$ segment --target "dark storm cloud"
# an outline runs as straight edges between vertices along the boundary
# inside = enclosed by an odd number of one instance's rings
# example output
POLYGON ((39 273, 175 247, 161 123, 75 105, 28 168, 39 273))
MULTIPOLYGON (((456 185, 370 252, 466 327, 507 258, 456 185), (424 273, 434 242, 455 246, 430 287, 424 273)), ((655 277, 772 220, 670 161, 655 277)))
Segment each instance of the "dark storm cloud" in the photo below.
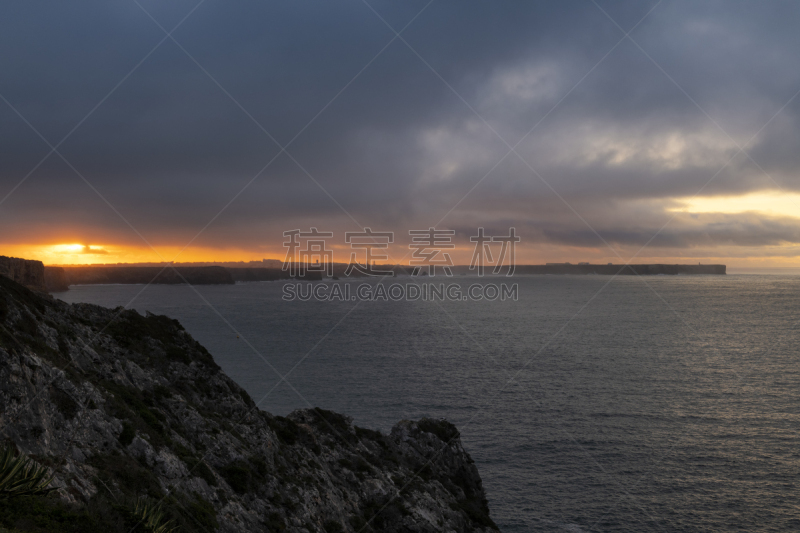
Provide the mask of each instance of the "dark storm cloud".
MULTIPOLYGON (((751 215, 737 215, 716 214, 704 216, 702 220, 678 220, 685 223, 661 229, 658 225, 620 228, 608 228, 603 231, 603 237, 609 245, 640 247, 645 245, 656 248, 684 248, 704 246, 736 246, 753 247, 800 243, 800 228, 794 220, 784 217, 755 217, 751 215)), ((541 234, 541 242, 550 242, 589 247, 597 246, 598 238, 591 230, 566 231, 559 228, 554 230, 546 229, 541 234)))
MULTIPOLYGON (((132 0, 115 2, 30 2, 0 6, 0 93, 53 144, 60 140, 135 67, 133 72, 62 145, 61 152, 116 209, 153 242, 186 243, 258 174, 257 178, 215 222, 205 244, 251 245, 299 224, 352 229, 356 223, 401 231, 436 223, 458 204, 441 225, 459 227, 518 225, 527 228, 527 239, 594 247, 599 239, 564 202, 580 213, 590 225, 611 242, 644 242, 668 218, 668 198, 694 195, 718 173, 703 194, 733 194, 777 186, 797 191, 799 99, 789 104, 749 145, 745 145, 800 88, 799 6, 795 3, 663 2, 631 34, 658 65, 628 40, 621 42, 596 69, 590 71, 624 35, 591 1, 549 3, 433 2, 407 29, 403 36, 428 64, 397 39, 353 81, 353 77, 394 37, 383 21, 361 2, 203 2, 173 35, 222 88, 169 39, 135 68, 165 35, 132 0), (539 175, 511 154, 480 182, 507 151, 541 119, 541 124, 516 148, 539 175), (651 201, 655 211, 643 213, 638 201, 651 201), (743 145, 761 168, 736 150, 743 145), (270 136, 282 145, 292 141, 286 156, 270 136), (586 78, 549 114, 551 110, 586 74, 586 78)), ((137 242, 138 236, 65 164, 53 155, 0 208, 5 240, 27 240, 69 228, 86 239, 137 242)), ((742 246, 797 241, 791 220, 771 221, 726 214, 724 221, 677 219, 653 244, 687 248, 707 239, 742 246)), ((0 105, 0 199, 47 154, 48 148, 8 106, 0 105)), ((373 2, 374 9, 398 31, 420 12, 426 2, 373 2)), ((656 4, 643 2, 599 3, 627 32, 656 4)), ((141 3, 169 31, 197 5, 196 2, 141 3)))

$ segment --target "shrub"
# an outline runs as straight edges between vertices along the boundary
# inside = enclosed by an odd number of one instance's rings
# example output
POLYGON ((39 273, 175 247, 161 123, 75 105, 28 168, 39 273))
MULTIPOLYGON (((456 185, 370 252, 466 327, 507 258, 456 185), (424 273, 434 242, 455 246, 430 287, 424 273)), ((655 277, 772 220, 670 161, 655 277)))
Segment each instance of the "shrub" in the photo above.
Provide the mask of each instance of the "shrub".
POLYGON ((6 500, 22 496, 45 495, 56 489, 49 487, 53 477, 46 467, 40 465, 23 454, 16 455, 13 446, 7 446, 0 456, 0 499, 6 500))
POLYGON ((140 522, 147 531, 151 533, 173 533, 177 531, 177 528, 172 520, 167 520, 162 509, 160 504, 154 503, 146 498, 139 498, 134 507, 133 514, 135 519, 140 522))

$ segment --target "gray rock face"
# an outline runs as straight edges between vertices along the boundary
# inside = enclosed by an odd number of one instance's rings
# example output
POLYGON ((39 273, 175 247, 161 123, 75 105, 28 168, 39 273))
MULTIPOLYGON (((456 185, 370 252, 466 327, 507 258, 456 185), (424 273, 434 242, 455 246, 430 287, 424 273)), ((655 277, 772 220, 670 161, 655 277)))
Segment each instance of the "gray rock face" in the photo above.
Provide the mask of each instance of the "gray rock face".
POLYGON ((35 291, 43 292, 47 291, 45 282, 44 271, 44 266, 41 261, 29 260, 0 256, 0 275, 4 276, 35 291))
POLYGON ((185 531, 249 532, 254 531, 323 532, 386 531, 391 532, 494 531, 478 471, 462 446, 455 426, 440 420, 401 421, 388 435, 354 426, 350 418, 322 409, 302 409, 282 418, 259 410, 247 393, 221 371, 210 355, 174 319, 82 304, 70 305, 38 295, 4 278, 0 282, 0 439, 13 441, 19 449, 55 470, 60 499, 78 505, 99 507, 103 501, 121 502, 142 495, 163 500, 185 531))

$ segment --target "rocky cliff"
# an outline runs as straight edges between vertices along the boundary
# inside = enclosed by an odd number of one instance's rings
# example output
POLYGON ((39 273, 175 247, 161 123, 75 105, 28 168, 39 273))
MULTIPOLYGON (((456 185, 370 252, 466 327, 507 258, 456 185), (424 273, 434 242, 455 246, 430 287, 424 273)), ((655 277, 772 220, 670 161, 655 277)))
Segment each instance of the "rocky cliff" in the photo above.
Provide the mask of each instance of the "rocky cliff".
POLYGON ((0 279, 0 437, 55 471, 55 495, 19 498, 12 503, 0 501, 0 526, 29 531, 132 531, 138 527, 126 510, 137 496, 161 502, 183 532, 374 532, 494 531, 478 471, 462 445, 456 427, 442 420, 401 421, 387 434, 354 426, 350 418, 322 409, 305 409, 282 418, 259 410, 247 393, 221 371, 210 354, 173 319, 120 309, 112 310, 86 304, 71 305, 41 296, 5 278, 0 279))
MULTIPOLYGON (((81 284, 177 284, 188 283, 193 285, 216 284, 233 284, 234 280, 227 269, 219 266, 197 267, 174 267, 165 265, 158 267, 140 267, 118 266, 114 267, 98 266, 73 266, 63 267, 66 279, 68 285, 81 284)), ((54 267, 47 267, 48 270, 54 267)))
MULTIPOLYGON (((45 278, 49 292, 61 292, 67 290, 71 284, 178 284, 189 283, 193 285, 218 284, 232 284, 236 282, 269 281, 292 278, 290 273, 279 268, 231 268, 219 266, 164 266, 89 266, 45 267, 45 278)), ((321 272, 307 272, 303 279, 310 281, 322 280, 321 272)))
POLYGON ((35 291, 46 292, 46 287, 44 275, 44 266, 41 261, 29 260, 0 256, 0 276, 4 276, 35 291))
POLYGON ((47 291, 51 293, 56 292, 63 292, 69 290, 69 286, 70 284, 66 276, 66 273, 63 267, 53 266, 47 266, 44 270, 45 283, 47 291))

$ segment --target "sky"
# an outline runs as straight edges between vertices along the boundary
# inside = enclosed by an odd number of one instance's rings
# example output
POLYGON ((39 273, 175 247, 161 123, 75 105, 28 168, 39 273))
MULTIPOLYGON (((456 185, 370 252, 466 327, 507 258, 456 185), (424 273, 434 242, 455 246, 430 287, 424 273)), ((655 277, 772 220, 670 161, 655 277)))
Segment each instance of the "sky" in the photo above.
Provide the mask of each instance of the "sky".
POLYGON ((433 228, 454 231, 454 261, 468 262, 479 226, 489 235, 519 234, 516 262, 721 263, 736 266, 800 266, 800 53, 800 4, 795 2, 589 1, 538 2, 406 1, 312 1, 130 0, 66 2, 32 0, 0 3, 0 254, 41 259, 45 264, 284 259, 284 231, 314 228, 335 234, 329 241, 336 261, 347 261, 351 251, 344 234, 369 228, 396 234, 385 262, 408 263, 410 230, 433 228))

